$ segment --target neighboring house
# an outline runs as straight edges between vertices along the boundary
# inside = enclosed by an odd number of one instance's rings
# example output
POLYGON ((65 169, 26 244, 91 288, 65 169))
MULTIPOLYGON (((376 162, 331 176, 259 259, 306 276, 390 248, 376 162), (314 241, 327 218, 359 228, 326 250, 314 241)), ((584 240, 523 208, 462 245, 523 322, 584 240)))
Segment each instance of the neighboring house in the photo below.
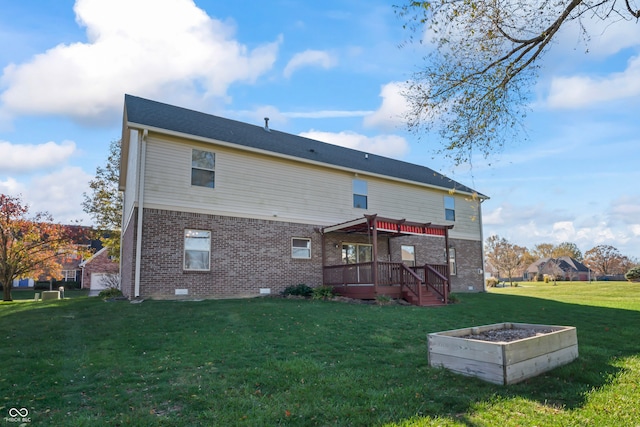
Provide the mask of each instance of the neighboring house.
POLYGON ((277 131, 268 127, 248 124, 128 95, 125 96, 119 190, 124 192, 121 268, 123 294, 131 298, 238 297, 281 292, 285 287, 303 283, 310 286, 331 285, 342 294, 370 298, 382 294, 410 299, 410 294, 419 296, 426 285, 444 299, 449 291, 484 291, 481 204, 487 197, 428 168, 277 131))
POLYGON ((82 270, 81 277, 83 289, 101 290, 111 286, 113 283, 109 276, 119 275, 119 262, 114 260, 109 254, 107 247, 104 247, 83 262, 79 266, 82 270))
POLYGON ((531 264, 526 270, 524 274, 524 280, 536 281, 536 276, 541 275, 545 275, 554 277, 558 280, 576 281, 588 281, 595 278, 590 269, 578 261, 568 256, 564 256, 557 258, 547 258, 541 259, 531 264))
MULTIPOLYGON (((56 256, 56 261, 60 266, 60 272, 53 277, 56 281, 69 282, 76 282, 82 287, 82 269, 80 265, 83 261, 86 252, 99 250, 102 246, 101 241, 91 239, 92 229, 88 227, 76 225, 64 225, 65 230, 72 238, 73 244, 71 248, 66 248, 65 251, 56 256)), ((43 282, 48 281, 52 278, 50 272, 45 272, 38 277, 14 279, 13 287, 33 287, 36 281, 43 282)))

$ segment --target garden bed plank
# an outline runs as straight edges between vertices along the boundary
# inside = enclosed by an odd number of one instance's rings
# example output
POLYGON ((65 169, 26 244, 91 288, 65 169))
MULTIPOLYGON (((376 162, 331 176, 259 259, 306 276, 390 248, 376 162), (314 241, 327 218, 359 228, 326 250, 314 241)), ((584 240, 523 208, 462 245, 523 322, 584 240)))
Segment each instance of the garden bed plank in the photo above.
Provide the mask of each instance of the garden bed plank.
POLYGON ((454 372, 469 376, 473 376, 495 384, 513 384, 568 363, 578 357, 577 333, 574 327, 515 323, 501 323, 428 334, 428 356, 430 366, 446 368, 454 372), (529 329, 545 332, 538 335, 506 342, 502 341, 489 341, 464 337, 492 331, 511 328, 520 329, 529 329))

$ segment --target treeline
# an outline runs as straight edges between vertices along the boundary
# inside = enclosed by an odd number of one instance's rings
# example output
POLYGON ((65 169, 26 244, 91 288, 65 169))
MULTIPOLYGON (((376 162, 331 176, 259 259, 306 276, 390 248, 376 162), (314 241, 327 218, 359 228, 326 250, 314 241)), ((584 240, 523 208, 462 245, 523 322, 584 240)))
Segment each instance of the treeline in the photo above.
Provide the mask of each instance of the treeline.
POLYGON ((593 272, 596 277, 623 276, 635 268, 640 266, 638 259, 624 255, 616 248, 610 245, 598 245, 588 250, 583 254, 575 243, 565 242, 556 245, 549 243, 536 244, 532 249, 514 244, 496 234, 488 238, 485 243, 485 253, 488 270, 492 272, 495 277, 512 279, 524 276, 527 268, 537 261, 548 258, 557 259, 564 257, 568 257, 581 263, 593 272))

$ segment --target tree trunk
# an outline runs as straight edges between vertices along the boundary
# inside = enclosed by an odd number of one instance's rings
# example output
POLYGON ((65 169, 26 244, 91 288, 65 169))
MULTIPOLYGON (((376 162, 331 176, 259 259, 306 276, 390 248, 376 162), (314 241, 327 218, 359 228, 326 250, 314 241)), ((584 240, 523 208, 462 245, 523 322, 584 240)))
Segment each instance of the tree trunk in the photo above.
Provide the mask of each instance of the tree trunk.
POLYGON ((11 292, 12 283, 8 283, 5 285, 3 285, 3 301, 12 301, 11 292))

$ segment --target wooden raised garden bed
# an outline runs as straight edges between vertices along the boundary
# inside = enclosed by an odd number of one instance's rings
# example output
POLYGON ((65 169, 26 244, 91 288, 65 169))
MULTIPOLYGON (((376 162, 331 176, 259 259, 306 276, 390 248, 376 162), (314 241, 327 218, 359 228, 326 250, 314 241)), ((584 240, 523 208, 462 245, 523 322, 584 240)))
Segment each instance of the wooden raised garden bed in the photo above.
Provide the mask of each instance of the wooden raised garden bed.
POLYGON ((578 348, 576 327, 515 323, 499 323, 489 325, 432 333, 428 334, 428 354, 430 367, 443 367, 460 374, 476 377, 492 383, 505 385, 513 384, 571 362, 578 357, 578 348))

